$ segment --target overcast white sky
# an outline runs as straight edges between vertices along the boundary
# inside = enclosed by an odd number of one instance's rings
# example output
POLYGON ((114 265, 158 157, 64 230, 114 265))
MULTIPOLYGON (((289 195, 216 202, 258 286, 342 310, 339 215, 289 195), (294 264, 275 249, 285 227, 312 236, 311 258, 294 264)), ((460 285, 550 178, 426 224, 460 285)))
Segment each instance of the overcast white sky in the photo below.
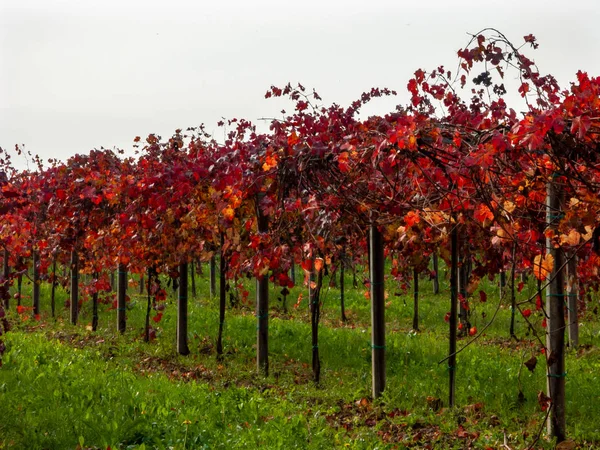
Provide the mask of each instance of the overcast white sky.
POLYGON ((456 51, 467 44, 468 35, 488 26, 497 28, 519 45, 524 35, 534 33, 541 47, 531 54, 543 73, 553 73, 566 88, 578 69, 600 76, 600 3, 596 0, 511 0, 447 1, 359 0, 332 1, 238 0, 204 1, 181 0, 0 0, 0 146, 6 149, 18 144, 46 159, 54 156, 62 159, 100 147, 131 149, 134 136, 156 133, 168 138, 176 129, 205 123, 208 131, 223 136, 215 123, 222 118, 242 117, 254 121, 260 117, 278 117, 283 103, 263 99, 268 86, 299 82, 318 91, 326 103, 347 104, 374 86, 394 88, 401 93, 397 99, 376 101, 367 112, 383 114, 408 101, 405 87, 416 68, 431 69, 443 64, 454 71, 457 62, 456 51))

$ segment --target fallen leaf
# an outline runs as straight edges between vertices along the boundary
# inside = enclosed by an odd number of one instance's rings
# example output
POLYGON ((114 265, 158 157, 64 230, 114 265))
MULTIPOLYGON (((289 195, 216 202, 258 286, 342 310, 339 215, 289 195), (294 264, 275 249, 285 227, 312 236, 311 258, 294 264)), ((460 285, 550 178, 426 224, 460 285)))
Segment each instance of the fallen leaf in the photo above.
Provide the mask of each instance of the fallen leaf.
POLYGON ((555 448, 555 450, 571 450, 576 449, 577 445, 574 441, 570 440, 566 441, 563 441, 558 444, 555 448))

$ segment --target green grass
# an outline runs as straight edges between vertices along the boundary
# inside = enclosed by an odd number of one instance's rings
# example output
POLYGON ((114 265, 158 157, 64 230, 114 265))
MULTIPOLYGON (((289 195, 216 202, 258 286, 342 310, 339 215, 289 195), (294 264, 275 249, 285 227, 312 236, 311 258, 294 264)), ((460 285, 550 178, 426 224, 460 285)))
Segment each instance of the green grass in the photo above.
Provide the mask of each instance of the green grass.
MULTIPOLYGON (((16 328, 5 337, 8 348, 0 375, 0 448, 62 449, 87 448, 299 448, 420 448, 430 442, 433 448, 498 448, 506 438, 512 448, 525 448, 540 430, 544 416, 537 402, 537 392, 546 388, 542 357, 532 374, 521 363, 540 350, 522 318, 517 318, 518 343, 507 338, 511 310, 503 306, 482 337, 458 355, 457 390, 458 407, 439 409, 438 398, 447 403, 447 364, 438 362, 448 353, 447 326, 443 319, 448 307, 447 285, 434 297, 428 282, 421 280, 421 332, 412 333, 412 298, 401 294, 390 280, 387 286, 390 304, 386 311, 387 331, 387 387, 382 400, 370 401, 370 356, 369 301, 364 298, 364 288, 346 290, 350 322, 344 325, 339 319, 339 290, 332 288, 324 290, 324 311, 320 333, 322 381, 318 387, 311 380, 310 324, 306 297, 297 309, 293 306, 302 288, 294 288, 288 298, 289 314, 282 314, 275 289, 271 290, 270 351, 270 377, 255 375, 256 320, 250 306, 227 311, 225 330, 225 359, 217 361, 214 346, 218 325, 217 300, 208 298, 208 279, 198 278, 198 299, 191 302, 189 330, 191 355, 184 357, 175 354, 175 303, 171 297, 154 343, 141 341, 146 298, 133 294, 126 335, 117 337, 115 312, 101 307, 100 328, 95 334, 84 328, 91 320, 91 306, 85 303, 78 327, 69 326, 67 312, 63 307, 66 293, 58 289, 58 319, 49 318, 49 287, 42 286, 42 321, 21 322, 15 313, 10 313, 16 328)), ((597 393, 600 370, 600 327, 594 315, 583 320, 580 352, 570 350, 567 355, 567 422, 569 436, 586 449, 600 445, 600 410, 597 393)), ((498 287, 485 281, 488 303, 480 303, 474 295, 472 321, 481 331, 491 318, 498 304, 498 287)), ((544 433, 536 447, 553 448, 544 433)), ((519 294, 522 300, 534 292, 533 283, 519 294)), ((346 287, 353 281, 348 273, 346 287)), ((246 281, 251 291, 255 283, 246 281)))

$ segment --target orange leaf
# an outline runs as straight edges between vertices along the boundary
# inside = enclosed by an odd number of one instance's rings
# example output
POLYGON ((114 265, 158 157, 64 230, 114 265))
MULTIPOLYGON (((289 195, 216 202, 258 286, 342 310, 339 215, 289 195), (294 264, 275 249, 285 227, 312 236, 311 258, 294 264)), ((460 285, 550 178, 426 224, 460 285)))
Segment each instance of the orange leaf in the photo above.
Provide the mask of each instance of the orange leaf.
POLYGON ((405 218, 405 222, 407 226, 411 227, 415 224, 420 222, 420 217, 418 213, 413 211, 409 211, 406 215, 405 218))
POLYGON ((294 308, 296 308, 297 309, 300 305, 302 301, 303 297, 303 295, 304 294, 300 293, 297 300, 296 305, 295 303, 294 308))
POLYGON ((474 212, 474 217, 477 221, 482 223, 484 226, 490 223, 494 219, 494 215, 487 205, 481 203, 474 212))
POLYGON ((533 272, 537 279, 542 280, 546 280, 552 271, 554 267, 554 258, 549 252, 543 259, 541 255, 537 255, 534 259, 533 272))
POLYGON ((343 151, 345 152, 341 152, 338 156, 338 166, 340 170, 340 171, 344 173, 349 171, 350 169, 348 164, 349 156, 348 152, 343 151))
POLYGON ((262 167, 264 171, 268 171, 273 168, 277 166, 277 156, 278 155, 275 154, 271 155, 267 155, 265 159, 265 161, 262 167))
POLYGON ((575 246, 579 245, 581 238, 581 234, 577 231, 574 229, 572 229, 567 236, 565 233, 560 236, 560 241, 561 245, 564 245, 575 246))
POLYGON ((234 209, 229 206, 222 210, 223 217, 227 220, 232 222, 235 215, 235 213, 234 209))
POLYGON ((359 400, 355 402, 356 405, 362 407, 367 407, 369 402, 368 399, 364 397, 359 400))
POLYGON ((312 270, 313 264, 312 260, 308 259, 303 261, 302 261, 301 265, 304 270, 308 272, 309 272, 312 270))
POLYGON ((322 270, 324 262, 322 258, 316 258, 314 263, 314 267, 317 272, 319 272, 322 270))
POLYGON ((291 132, 293 133, 289 136, 288 137, 287 142, 288 140, 288 145, 291 146, 295 145, 299 140, 299 139, 296 133, 295 132, 291 132))

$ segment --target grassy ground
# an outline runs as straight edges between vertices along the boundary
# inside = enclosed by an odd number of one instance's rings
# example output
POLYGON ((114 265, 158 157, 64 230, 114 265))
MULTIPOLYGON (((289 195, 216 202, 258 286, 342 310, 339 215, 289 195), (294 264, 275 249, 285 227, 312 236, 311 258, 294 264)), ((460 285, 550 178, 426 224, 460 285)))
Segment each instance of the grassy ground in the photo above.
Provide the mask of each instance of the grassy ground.
MULTIPOLYGON (((447 364, 438 362, 447 354, 447 325, 443 319, 448 308, 448 287, 443 283, 440 295, 433 295, 426 279, 421 282, 421 332, 412 332, 412 299, 388 281, 387 331, 387 388, 382 399, 375 402, 370 398, 370 351, 369 306, 364 287, 347 290, 348 324, 339 320, 339 290, 326 289, 319 347, 322 361, 322 383, 316 387, 311 380, 310 324, 306 298, 294 309, 301 288, 294 288, 288 298, 289 314, 282 313, 277 291, 271 290, 270 351, 270 377, 255 375, 256 320, 250 306, 228 310, 225 331, 225 358, 218 362, 214 346, 218 325, 217 300, 209 298, 207 275, 198 279, 198 297, 190 305, 190 356, 184 357, 175 354, 175 303, 170 299, 155 341, 147 345, 142 339, 145 298, 133 294, 126 335, 117 337, 115 311, 101 307, 100 328, 95 334, 85 328, 91 320, 90 305, 85 304, 77 328, 68 324, 67 311, 61 308, 56 321, 49 316, 49 289, 43 285, 41 321, 25 320, 12 313, 15 329, 5 337, 8 348, 0 374, 0 448, 62 449, 87 448, 164 448, 187 449, 214 448, 435 448, 439 449, 488 448, 528 448, 542 428, 545 415, 537 401, 538 392, 545 389, 545 371, 539 343, 528 330, 523 318, 517 318, 518 341, 508 338, 510 310, 503 305, 483 336, 458 355, 457 390, 458 408, 447 409, 447 364), (532 374, 522 363, 533 355, 539 356, 538 367, 532 374)), ((567 432, 580 448, 600 448, 600 407, 597 387, 600 375, 600 327, 593 313, 582 320, 580 349, 567 352, 567 432)), ((488 324, 498 305, 498 287, 486 281, 487 303, 473 299, 472 323, 480 330, 488 324)), ((534 448, 554 448, 544 431, 534 448)), ((535 292, 532 284, 518 294, 522 299, 535 292)), ((531 315, 540 333, 541 316, 531 315)), ((58 305, 62 305, 67 294, 59 290, 58 305)), ((353 284, 349 274, 345 286, 353 284)))

